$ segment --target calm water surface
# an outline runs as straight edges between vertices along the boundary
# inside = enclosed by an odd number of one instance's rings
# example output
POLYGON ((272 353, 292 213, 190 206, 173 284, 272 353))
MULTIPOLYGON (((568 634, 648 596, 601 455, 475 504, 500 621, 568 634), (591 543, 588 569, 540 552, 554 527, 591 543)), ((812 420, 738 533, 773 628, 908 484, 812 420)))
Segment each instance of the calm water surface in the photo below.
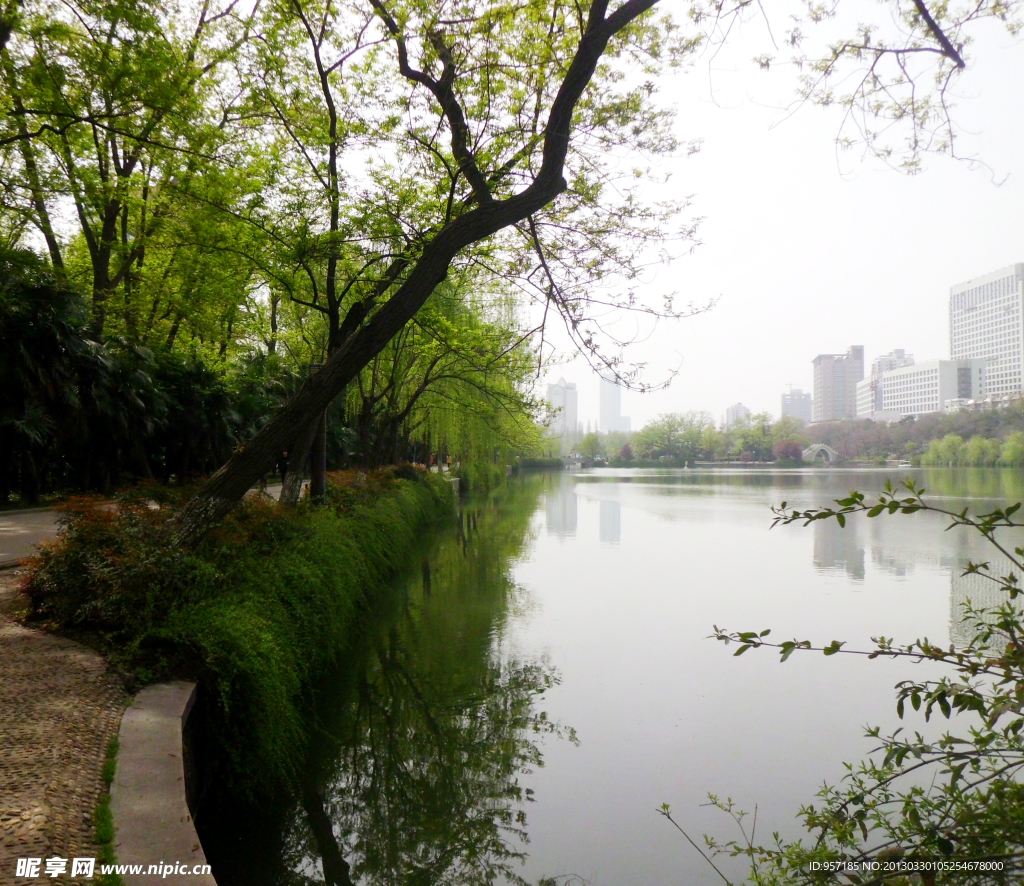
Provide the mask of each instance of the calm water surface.
MULTIPOLYGON (((773 629, 773 637, 869 644, 872 636, 954 642, 964 636, 958 606, 968 595, 978 604, 987 600, 977 579, 959 577, 967 560, 992 559, 980 541, 928 514, 769 529, 771 503, 802 507, 827 503, 851 489, 877 491, 891 471, 589 471, 529 478, 498 503, 469 503, 459 529, 437 541, 402 581, 324 693, 315 752, 303 765, 308 783, 300 803, 239 813, 228 795, 208 818, 203 837, 220 883, 284 883, 447 884, 503 883, 562 876, 602 886, 721 882, 655 809, 667 801, 690 835, 735 836, 723 814, 703 805, 711 792, 758 813, 758 832, 798 836, 795 814, 824 782, 840 779, 843 760, 860 760, 872 747, 862 727, 896 728, 892 686, 928 666, 841 656, 795 655, 784 665, 767 649, 734 658, 731 649, 706 638, 714 625, 737 630, 773 629)), ((904 471, 924 483, 935 503, 979 508, 1024 498, 1020 471, 904 471)))

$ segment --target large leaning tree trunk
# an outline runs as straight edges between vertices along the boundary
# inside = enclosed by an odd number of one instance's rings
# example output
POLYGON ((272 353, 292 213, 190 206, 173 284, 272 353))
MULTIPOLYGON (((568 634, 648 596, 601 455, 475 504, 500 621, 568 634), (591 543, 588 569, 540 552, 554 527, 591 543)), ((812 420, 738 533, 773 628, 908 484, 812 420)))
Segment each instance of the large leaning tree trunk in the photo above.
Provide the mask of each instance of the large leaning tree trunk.
POLYGON ((363 325, 351 333, 330 356, 322 369, 309 377, 297 392, 245 446, 237 450, 175 517, 176 540, 183 545, 193 544, 239 503, 277 453, 291 445, 298 429, 307 427, 418 312, 436 287, 445 279, 453 259, 464 249, 532 216, 555 200, 568 187, 563 175, 570 141, 574 112, 611 38, 657 4, 659 0, 627 0, 609 13, 609 0, 593 0, 580 42, 550 108, 544 133, 541 167, 534 181, 520 193, 495 201, 467 146, 465 117, 447 77, 436 80, 410 68, 398 26, 379 0, 370 0, 397 41, 402 74, 431 90, 452 131, 453 149, 462 171, 473 187, 476 206, 445 225, 425 247, 392 297, 363 325))

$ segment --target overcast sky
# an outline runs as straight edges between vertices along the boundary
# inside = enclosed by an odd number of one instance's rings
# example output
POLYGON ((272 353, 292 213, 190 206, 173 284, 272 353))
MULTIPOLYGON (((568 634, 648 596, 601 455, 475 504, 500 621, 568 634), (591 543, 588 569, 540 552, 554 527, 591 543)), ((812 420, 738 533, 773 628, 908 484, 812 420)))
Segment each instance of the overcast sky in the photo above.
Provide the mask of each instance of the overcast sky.
MULTIPOLYGON (((790 117, 783 108, 794 82, 788 72, 760 73, 749 60, 757 52, 757 34, 748 33, 729 58, 705 59, 687 73, 662 80, 661 89, 676 107, 679 138, 704 140, 699 155, 674 160, 671 186, 677 195, 693 195, 692 214, 703 218, 695 251, 645 276, 645 286, 651 295, 677 290, 682 301, 719 299, 713 310, 700 316, 661 324, 650 339, 633 348, 629 358, 649 362, 645 380, 657 383, 675 366, 680 371, 667 390, 649 394, 623 393, 623 413, 631 416, 634 429, 661 412, 706 409, 720 419, 726 407, 738 401, 755 411, 780 412, 780 394, 790 385, 812 389, 812 358, 862 343, 867 361, 900 347, 920 360, 949 357, 947 306, 949 286, 1024 260, 1024 45, 991 28, 974 47, 972 67, 957 86, 961 153, 985 160, 988 170, 943 157, 929 157, 923 172, 909 177, 856 153, 837 154, 835 140, 841 121, 836 113, 806 106, 790 117)), ((580 389, 580 420, 597 422, 598 381, 583 361, 578 359, 550 371, 544 382, 563 376, 580 389)))

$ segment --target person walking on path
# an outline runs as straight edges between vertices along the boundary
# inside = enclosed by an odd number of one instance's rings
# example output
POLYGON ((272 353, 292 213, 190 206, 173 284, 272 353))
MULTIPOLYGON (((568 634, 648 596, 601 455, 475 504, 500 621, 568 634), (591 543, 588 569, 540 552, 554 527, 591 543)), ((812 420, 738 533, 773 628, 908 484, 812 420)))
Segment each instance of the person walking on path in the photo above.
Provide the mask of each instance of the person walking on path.
POLYGON ((278 472, 280 475, 282 485, 284 484, 289 468, 289 454, 286 449, 278 458, 276 464, 278 472))

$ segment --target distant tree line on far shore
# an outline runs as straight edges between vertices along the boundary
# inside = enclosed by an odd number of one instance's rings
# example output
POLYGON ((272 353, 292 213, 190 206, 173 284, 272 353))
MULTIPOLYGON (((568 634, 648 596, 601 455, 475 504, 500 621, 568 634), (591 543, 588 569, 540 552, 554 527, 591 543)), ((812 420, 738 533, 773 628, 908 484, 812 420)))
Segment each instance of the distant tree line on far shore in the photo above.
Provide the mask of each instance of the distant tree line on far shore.
MULTIPOLYGON (((880 463, 896 460, 928 466, 1024 466, 1024 401, 1001 410, 928 415, 888 424, 864 419, 807 425, 791 416, 776 420, 768 413, 753 414, 744 425, 724 430, 706 410, 662 414, 636 432, 588 433, 577 443, 562 449, 589 460, 603 460, 616 466, 679 465, 701 461, 727 461, 773 463, 783 466, 800 466, 804 449, 815 443, 823 443, 837 452, 840 460, 880 463)), ((558 441, 553 441, 550 452, 557 454, 558 441)))

